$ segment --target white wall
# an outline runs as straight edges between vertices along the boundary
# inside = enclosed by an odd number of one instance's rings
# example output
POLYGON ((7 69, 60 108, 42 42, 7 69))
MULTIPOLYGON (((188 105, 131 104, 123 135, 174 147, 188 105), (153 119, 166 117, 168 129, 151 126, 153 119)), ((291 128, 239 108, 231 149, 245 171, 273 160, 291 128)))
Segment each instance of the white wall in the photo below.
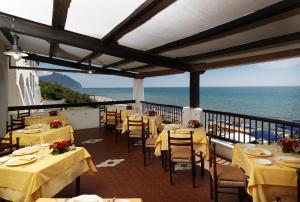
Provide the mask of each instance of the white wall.
POLYGON ((98 108, 96 109, 87 109, 69 110, 65 110, 60 112, 60 113, 65 115, 68 117, 69 123, 75 130, 82 129, 95 128, 99 127, 100 120, 99 119, 99 110, 98 108))
MULTIPOLYGON (((28 70, 23 70, 9 69, 9 91, 8 98, 9 106, 15 106, 32 105, 36 105, 40 104, 41 98, 40 90, 39 85, 39 80, 38 75, 36 71, 28 70)), ((12 58, 11 64, 15 66, 16 66, 36 67, 37 66, 36 62, 23 60, 15 61, 12 58)))
POLYGON ((5 134, 6 126, 7 115, 8 99, 7 101, 8 93, 8 59, 4 54, 3 56, 3 52, 5 49, 4 45, 0 43, 0 136, 2 136, 5 134))

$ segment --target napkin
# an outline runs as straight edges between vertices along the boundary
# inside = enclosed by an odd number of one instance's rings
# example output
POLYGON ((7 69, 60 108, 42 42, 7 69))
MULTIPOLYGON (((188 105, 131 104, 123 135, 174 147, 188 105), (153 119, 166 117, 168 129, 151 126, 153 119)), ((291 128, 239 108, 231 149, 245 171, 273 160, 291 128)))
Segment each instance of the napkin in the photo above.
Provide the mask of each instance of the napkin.
POLYGON ((262 155, 266 155, 266 153, 264 152, 265 151, 259 148, 255 148, 253 149, 249 149, 248 152, 249 154, 257 156, 262 155))

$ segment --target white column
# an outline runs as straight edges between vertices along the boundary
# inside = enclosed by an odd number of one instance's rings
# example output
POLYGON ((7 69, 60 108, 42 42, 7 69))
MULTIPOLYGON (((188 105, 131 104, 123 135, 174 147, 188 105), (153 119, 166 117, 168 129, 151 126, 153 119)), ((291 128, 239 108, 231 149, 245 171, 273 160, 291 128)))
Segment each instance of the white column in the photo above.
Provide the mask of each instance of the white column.
POLYGON ((3 136, 4 136, 6 128, 6 123, 8 115, 7 109, 8 107, 8 58, 2 53, 6 50, 5 49, 4 45, 0 43, 0 94, 1 92, 0 101, 0 137, 3 136))
POLYGON ((142 79, 133 79, 133 99, 136 100, 135 109, 136 107, 137 112, 142 112, 142 103, 141 105, 140 101, 144 101, 144 80, 142 79))

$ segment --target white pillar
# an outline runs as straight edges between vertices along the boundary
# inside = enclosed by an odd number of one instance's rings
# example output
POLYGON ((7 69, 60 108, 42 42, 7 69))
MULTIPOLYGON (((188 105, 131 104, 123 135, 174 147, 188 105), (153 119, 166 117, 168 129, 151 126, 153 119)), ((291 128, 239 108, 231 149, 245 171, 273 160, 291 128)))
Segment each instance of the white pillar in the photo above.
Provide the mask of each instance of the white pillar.
POLYGON ((136 100, 135 109, 136 107, 137 112, 142 112, 142 103, 141 105, 140 101, 144 101, 144 80, 142 79, 133 79, 133 99, 136 100))
POLYGON ((8 114, 7 107, 8 109, 8 58, 2 53, 6 50, 5 49, 4 45, 0 43, 0 94, 1 92, 0 101, 0 137, 5 135, 6 125, 8 114))

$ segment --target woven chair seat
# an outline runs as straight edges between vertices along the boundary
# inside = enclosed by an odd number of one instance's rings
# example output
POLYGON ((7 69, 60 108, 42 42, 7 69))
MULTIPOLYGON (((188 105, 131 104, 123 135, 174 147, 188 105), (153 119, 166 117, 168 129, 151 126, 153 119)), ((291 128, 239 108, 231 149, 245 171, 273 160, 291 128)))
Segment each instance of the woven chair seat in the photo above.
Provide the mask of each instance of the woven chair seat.
MULTIPOLYGON (((227 187, 245 187, 246 183, 246 176, 243 171, 239 168, 234 166, 224 165, 217 164, 217 173, 218 183, 220 186, 227 187)), ((210 172, 213 177, 213 167, 211 167, 210 172)))
POLYGON ((132 129, 134 130, 130 130, 129 133, 129 137, 134 138, 142 138, 142 131, 139 129, 132 129))
POLYGON ((122 130, 123 126, 123 124, 121 123, 117 123, 116 130, 122 130))
POLYGON ((115 120, 113 119, 108 119, 106 122, 106 124, 111 125, 115 125, 115 120))
POLYGON ((191 162, 191 157, 192 159, 191 152, 191 151, 189 147, 178 147, 176 148, 172 148, 171 155, 173 163, 174 162, 191 162))
POLYGON ((157 138, 155 137, 151 137, 147 139, 146 140, 145 146, 149 148, 154 148, 155 146, 155 145, 157 138))

